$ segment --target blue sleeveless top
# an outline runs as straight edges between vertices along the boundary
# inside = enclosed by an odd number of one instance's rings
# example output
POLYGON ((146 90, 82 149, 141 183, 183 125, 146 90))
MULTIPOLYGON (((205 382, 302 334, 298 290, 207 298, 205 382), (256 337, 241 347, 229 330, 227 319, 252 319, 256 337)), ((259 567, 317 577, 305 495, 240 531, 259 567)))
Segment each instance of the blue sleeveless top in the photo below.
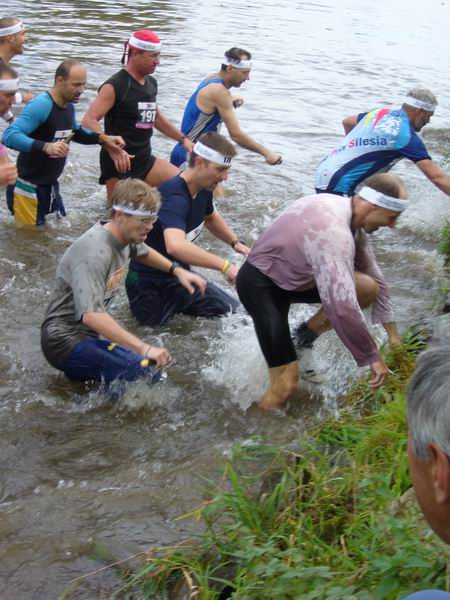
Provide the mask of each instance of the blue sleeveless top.
MULTIPOLYGON (((199 138, 201 134, 210 131, 217 131, 222 121, 219 112, 205 113, 200 110, 197 104, 197 96, 199 91, 211 83, 217 83, 224 84, 223 80, 218 77, 202 81, 190 98, 185 108, 181 126, 181 130, 183 134, 188 136, 191 141, 195 142, 199 138)), ((171 154, 170 161, 174 165, 179 166, 186 161, 186 151, 179 142, 173 149, 171 154)))

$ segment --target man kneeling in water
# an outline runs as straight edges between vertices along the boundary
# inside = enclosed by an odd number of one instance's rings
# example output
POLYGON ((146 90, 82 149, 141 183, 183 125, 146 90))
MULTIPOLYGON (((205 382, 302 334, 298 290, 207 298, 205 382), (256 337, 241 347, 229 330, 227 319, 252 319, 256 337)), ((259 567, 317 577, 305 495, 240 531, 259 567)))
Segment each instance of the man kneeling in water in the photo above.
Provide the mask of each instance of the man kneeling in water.
POLYGON ((130 257, 145 265, 172 274, 191 295, 196 287, 204 294, 207 284, 201 277, 182 268, 147 246, 144 242, 156 219, 160 201, 159 193, 141 180, 129 179, 117 184, 112 196, 112 217, 110 221, 98 222, 69 247, 58 265, 55 284, 41 332, 41 342, 43 353, 50 364, 63 372, 71 379, 82 381, 104 381, 108 384, 114 380, 131 381, 141 377, 159 378, 159 369, 169 364, 171 358, 167 349, 154 346, 138 338, 123 328, 106 312, 106 308, 125 277, 130 257), (143 366, 143 358, 155 362, 156 368, 143 366))

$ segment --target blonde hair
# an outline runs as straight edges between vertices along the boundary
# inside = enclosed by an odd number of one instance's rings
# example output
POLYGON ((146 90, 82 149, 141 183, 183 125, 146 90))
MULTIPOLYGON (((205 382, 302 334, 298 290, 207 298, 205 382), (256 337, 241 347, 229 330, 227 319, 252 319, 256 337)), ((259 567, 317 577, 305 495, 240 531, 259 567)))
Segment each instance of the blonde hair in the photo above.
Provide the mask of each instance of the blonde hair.
MULTIPOLYGON (((161 197, 159 191, 155 188, 150 187, 147 183, 139 179, 133 178, 127 178, 118 182, 113 191, 110 202, 110 207, 115 206, 119 207, 121 206, 130 208, 134 210, 142 210, 154 212, 158 212, 161 202, 161 197)), ((116 211, 111 208, 111 213, 113 216, 116 211)))

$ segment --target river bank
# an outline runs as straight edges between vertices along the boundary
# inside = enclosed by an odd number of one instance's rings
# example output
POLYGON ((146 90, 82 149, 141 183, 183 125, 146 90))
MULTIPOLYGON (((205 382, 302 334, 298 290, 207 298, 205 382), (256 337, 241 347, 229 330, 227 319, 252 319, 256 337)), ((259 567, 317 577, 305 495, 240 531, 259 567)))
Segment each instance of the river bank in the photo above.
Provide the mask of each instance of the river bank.
POLYGON ((405 399, 409 379, 414 367, 416 354, 426 346, 424 340, 418 334, 405 336, 402 348, 385 356, 392 373, 386 386, 374 392, 369 389, 367 381, 360 381, 340 400, 340 419, 328 419, 313 427, 298 449, 269 446, 260 438, 235 447, 224 468, 222 479, 205 503, 186 517, 201 521, 205 532, 165 552, 149 552, 145 566, 128 579, 129 588, 138 588, 144 599, 211 600, 230 598, 242 600, 275 600, 351 599, 392 600, 422 588, 448 589, 448 549, 427 527, 416 504, 409 476, 406 450, 407 434, 405 399))

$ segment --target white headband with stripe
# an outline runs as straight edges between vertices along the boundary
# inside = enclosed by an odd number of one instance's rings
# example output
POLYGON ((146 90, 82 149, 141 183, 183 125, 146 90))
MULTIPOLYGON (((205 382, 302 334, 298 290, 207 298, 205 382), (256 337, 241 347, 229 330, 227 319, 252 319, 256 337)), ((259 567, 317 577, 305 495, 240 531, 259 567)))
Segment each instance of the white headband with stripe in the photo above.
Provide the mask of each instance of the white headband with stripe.
POLYGON ((154 218, 158 216, 157 212, 146 210, 142 208, 137 210, 130 205, 118 205, 116 204, 112 206, 113 210, 120 211, 127 214, 134 216, 150 218, 154 218))
POLYGON ((198 140, 193 147, 193 151, 199 156, 214 163, 228 167, 231 167, 232 156, 225 156, 213 149, 203 144, 198 140))
POLYGON ((224 56, 222 60, 222 64, 229 65, 235 68, 245 70, 250 70, 252 66, 252 61, 250 60, 243 60, 235 61, 229 58, 225 55, 224 56))
POLYGON ((139 39, 132 35, 128 41, 128 45, 133 48, 143 50, 143 51, 158 52, 161 50, 161 42, 152 42, 139 39))
POLYGON ((428 111, 429 112, 434 112, 436 107, 436 104, 432 102, 423 101, 413 97, 414 96, 406 96, 404 100, 404 103, 410 106, 428 111))
POLYGON ((407 207, 408 203, 406 200, 389 196, 378 191, 368 186, 364 186, 357 193, 358 196, 369 202, 382 208, 388 209, 397 212, 402 212, 407 207))
POLYGON ((12 35, 24 30, 25 28, 22 22, 20 20, 19 22, 11 26, 3 28, 0 28, 0 37, 4 37, 10 35, 12 35))
POLYGON ((19 79, 0 79, 0 91, 3 92, 17 92, 18 88, 19 79))

